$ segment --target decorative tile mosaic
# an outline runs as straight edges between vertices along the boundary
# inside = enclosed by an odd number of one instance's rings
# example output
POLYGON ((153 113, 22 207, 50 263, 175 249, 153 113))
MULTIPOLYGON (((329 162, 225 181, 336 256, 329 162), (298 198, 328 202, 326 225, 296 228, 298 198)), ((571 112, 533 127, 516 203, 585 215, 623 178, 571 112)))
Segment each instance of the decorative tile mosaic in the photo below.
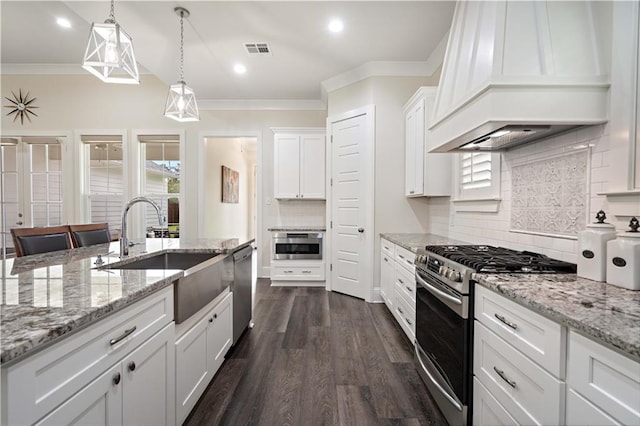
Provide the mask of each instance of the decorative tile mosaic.
POLYGON ((587 177, 588 151, 582 151, 536 161, 512 167, 512 197, 511 230, 524 231, 535 233, 574 236, 585 227, 585 212, 587 208, 587 177))

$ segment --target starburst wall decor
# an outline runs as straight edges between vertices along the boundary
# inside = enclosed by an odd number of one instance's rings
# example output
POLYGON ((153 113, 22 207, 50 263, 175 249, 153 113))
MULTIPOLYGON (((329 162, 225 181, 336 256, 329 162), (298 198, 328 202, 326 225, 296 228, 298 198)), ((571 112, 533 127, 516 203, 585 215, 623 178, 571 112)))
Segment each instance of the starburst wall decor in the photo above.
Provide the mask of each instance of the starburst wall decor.
POLYGON ((37 116, 37 114, 31 110, 39 107, 32 104, 36 99, 35 97, 29 98, 29 94, 28 90, 23 97, 22 89, 19 89, 18 97, 12 90, 13 99, 6 97, 4 98, 12 103, 3 107, 12 109, 5 115, 9 116, 14 115, 13 119, 14 123, 19 117, 22 125, 24 123, 25 116, 30 123, 31 119, 30 115, 37 116))

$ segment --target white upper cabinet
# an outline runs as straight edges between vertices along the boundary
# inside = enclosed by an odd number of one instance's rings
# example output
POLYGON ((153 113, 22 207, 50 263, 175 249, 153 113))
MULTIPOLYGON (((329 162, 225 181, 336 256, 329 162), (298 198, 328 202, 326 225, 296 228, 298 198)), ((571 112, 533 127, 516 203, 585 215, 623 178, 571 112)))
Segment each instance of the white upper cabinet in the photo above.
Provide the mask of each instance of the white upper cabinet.
POLYGON ((430 133, 427 129, 435 101, 436 87, 421 87, 404 106, 405 120, 405 193, 406 197, 429 196, 449 196, 451 192, 451 154, 427 154, 430 148, 430 133))
POLYGON ((325 133, 323 128, 289 128, 285 129, 272 129, 274 133, 274 199, 325 199, 325 133))

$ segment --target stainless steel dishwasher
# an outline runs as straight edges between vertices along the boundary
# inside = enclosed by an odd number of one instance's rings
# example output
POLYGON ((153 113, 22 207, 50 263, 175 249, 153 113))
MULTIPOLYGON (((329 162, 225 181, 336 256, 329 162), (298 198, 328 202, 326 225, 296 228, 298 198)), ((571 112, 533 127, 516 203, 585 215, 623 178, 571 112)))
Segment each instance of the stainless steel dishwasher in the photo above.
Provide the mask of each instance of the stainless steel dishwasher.
POLYGON ((235 345, 239 338, 247 327, 252 323, 252 262, 253 246, 248 246, 233 253, 234 266, 233 299, 233 344, 235 345))

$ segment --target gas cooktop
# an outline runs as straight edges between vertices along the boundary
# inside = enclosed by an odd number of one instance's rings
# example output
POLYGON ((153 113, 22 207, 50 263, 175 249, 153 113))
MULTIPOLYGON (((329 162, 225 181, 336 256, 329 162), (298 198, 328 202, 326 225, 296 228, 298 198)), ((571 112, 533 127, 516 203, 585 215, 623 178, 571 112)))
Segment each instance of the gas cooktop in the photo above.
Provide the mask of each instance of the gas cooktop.
POLYGON ((513 272, 518 273, 576 273, 576 265, 566 262, 553 259, 541 254, 525 251, 517 251, 505 248, 485 245, 447 245, 443 246, 426 246, 425 250, 450 261, 471 268, 476 272, 495 273, 513 272))

